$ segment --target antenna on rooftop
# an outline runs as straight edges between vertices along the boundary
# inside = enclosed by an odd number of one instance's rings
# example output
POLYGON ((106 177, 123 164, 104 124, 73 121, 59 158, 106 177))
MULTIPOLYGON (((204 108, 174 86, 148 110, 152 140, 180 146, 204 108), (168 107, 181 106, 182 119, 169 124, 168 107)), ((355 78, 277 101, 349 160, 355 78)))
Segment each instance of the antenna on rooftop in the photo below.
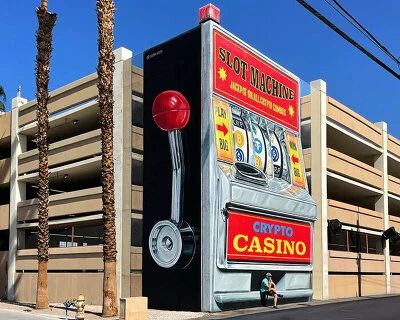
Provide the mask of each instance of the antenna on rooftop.
POLYGON ((19 85, 17 91, 17 95, 18 101, 21 97, 21 85, 19 85))

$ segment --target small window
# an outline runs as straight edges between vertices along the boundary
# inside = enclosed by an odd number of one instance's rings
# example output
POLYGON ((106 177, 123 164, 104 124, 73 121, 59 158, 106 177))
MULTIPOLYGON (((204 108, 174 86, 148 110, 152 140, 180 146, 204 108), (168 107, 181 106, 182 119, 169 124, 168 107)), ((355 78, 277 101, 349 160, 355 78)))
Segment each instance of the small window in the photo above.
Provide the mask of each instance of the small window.
POLYGON ((359 240, 358 233, 355 231, 348 231, 349 246, 349 250, 347 251, 354 252, 359 252, 359 240))
POLYGON ((389 240, 390 250, 390 255, 396 256, 400 256, 400 241, 397 241, 389 240))
POLYGON ((37 247, 37 233, 39 233, 35 230, 25 230, 25 242, 21 241, 22 242, 18 241, 19 246, 18 249, 33 249, 37 247))
MULTIPOLYGON (((103 245, 103 232, 101 223, 97 223, 92 225, 59 226, 50 226, 49 235, 49 247, 73 247, 80 246, 103 245)), ((26 229, 25 231, 18 234, 25 234, 25 241, 19 242, 19 249, 35 249, 37 246, 37 236, 38 232, 37 229, 26 229)))
POLYGON ((49 243, 49 247, 67 247, 74 246, 72 236, 72 228, 71 226, 67 226, 65 227, 50 227, 49 243))
POLYGON ((367 236, 368 242, 368 253, 377 254, 383 254, 383 245, 382 241, 381 236, 368 234, 367 236))
POLYGON ((360 234, 359 238, 360 244, 360 252, 363 253, 368 253, 368 239, 367 234, 361 233, 360 234))
POLYGON ((143 236, 142 232, 143 228, 143 221, 140 219, 133 219, 132 217, 131 222, 131 246, 135 246, 140 247, 142 246, 142 240, 143 236))
POLYGON ((102 225, 98 224, 99 225, 78 226, 74 226, 74 242, 75 242, 77 246, 84 246, 99 245, 103 244, 103 230, 102 225))
POLYGON ((0 251, 8 251, 9 249, 9 231, 7 230, 3 230, 1 231, 0 232, 0 251))
MULTIPOLYGON (((380 236, 348 230, 341 230, 335 233, 334 233, 328 229, 328 249, 333 250, 351 252, 360 253, 383 254, 383 244, 380 236)), ((391 252, 398 252, 398 255, 400 255, 400 240, 398 245, 396 245, 391 243, 391 252)))
POLYGON ((348 251, 347 246, 347 231, 345 230, 341 230, 336 233, 330 232, 328 228, 328 249, 331 250, 344 251, 348 251))

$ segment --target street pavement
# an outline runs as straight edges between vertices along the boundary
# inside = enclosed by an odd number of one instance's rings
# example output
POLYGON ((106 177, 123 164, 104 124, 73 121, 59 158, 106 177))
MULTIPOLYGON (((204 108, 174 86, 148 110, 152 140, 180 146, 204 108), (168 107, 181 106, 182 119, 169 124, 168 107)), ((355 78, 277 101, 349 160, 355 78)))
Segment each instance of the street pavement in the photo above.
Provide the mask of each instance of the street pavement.
MULTIPOLYGON (((272 309, 270 300, 268 307, 261 307, 246 309, 227 311, 213 314, 195 313, 187 313, 156 310, 149 310, 149 319, 159 320, 164 319, 168 320, 177 319, 183 320, 184 319, 195 318, 199 320, 220 320, 224 319, 247 320, 293 320, 356 320, 360 319, 385 320, 394 320, 398 318, 400 314, 400 295, 394 296, 368 297, 351 299, 344 301, 318 301, 281 305, 278 310, 272 309)), ((65 319, 60 313, 52 315, 43 315, 35 314, 35 309, 30 312, 26 312, 30 308, 19 309, 19 311, 7 309, 10 307, 19 307, 16 305, 3 304, 2 308, 0 302, 0 320, 24 320, 65 319)), ((101 319, 101 317, 95 316, 87 313, 88 319, 101 319)), ((71 312, 70 319, 74 318, 71 312)), ((54 308, 53 312, 59 310, 54 308)))
MULTIPOLYGON (((257 308, 257 313, 249 314, 249 313, 238 316, 234 315, 230 316, 224 316, 223 319, 250 320, 293 320, 355 320, 361 319, 374 320, 396 320, 400 315, 400 296, 393 296, 381 298, 372 298, 342 302, 328 303, 319 304, 307 303, 297 304, 298 307, 292 308, 287 308, 284 306, 277 310, 267 307, 265 312, 257 308)), ((209 317, 209 319, 222 319, 218 315, 209 317)))

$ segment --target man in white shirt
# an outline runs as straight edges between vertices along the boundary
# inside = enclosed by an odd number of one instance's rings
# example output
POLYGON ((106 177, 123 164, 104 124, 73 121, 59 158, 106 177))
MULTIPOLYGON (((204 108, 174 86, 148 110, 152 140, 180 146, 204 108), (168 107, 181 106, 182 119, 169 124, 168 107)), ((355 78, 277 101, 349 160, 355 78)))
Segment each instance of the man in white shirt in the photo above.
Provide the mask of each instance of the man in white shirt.
POLYGON ((283 295, 277 293, 276 288, 276 286, 272 279, 272 274, 270 273, 266 273, 265 277, 262 281, 260 289, 260 293, 261 303, 264 307, 267 305, 266 296, 270 295, 274 297, 274 304, 273 308, 277 310, 277 303, 278 297, 283 297, 283 295))

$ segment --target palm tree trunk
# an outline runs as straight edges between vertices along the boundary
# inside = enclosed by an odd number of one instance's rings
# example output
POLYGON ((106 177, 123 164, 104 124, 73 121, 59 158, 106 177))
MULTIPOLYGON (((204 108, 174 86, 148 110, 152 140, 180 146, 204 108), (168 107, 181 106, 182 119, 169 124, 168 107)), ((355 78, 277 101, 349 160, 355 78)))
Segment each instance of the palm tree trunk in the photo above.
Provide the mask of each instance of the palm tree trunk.
POLYGON ((100 111, 100 119, 102 138, 102 194, 103 206, 102 210, 103 216, 104 241, 103 246, 104 273, 103 286, 103 316, 107 317, 116 316, 118 313, 118 308, 116 296, 116 242, 115 227, 114 184, 113 143, 113 81, 114 59, 113 49, 114 41, 114 14, 115 8, 113 0, 97 0, 98 35, 98 43, 99 59, 97 68, 98 78, 98 88, 99 94, 98 98, 100 111))
POLYGON ((49 98, 48 93, 48 88, 50 65, 50 58, 52 50, 52 30, 55 24, 57 16, 47 11, 47 1, 43 1, 41 7, 37 8, 37 13, 39 25, 36 35, 37 45, 36 67, 37 105, 37 119, 38 125, 37 142, 39 154, 39 164, 38 201, 38 216, 39 220, 38 227, 39 229, 37 238, 38 258, 37 298, 36 303, 36 309, 49 308, 47 272, 49 240, 48 213, 49 184, 48 181, 49 174, 48 165, 48 131, 49 127, 47 103, 49 98))

